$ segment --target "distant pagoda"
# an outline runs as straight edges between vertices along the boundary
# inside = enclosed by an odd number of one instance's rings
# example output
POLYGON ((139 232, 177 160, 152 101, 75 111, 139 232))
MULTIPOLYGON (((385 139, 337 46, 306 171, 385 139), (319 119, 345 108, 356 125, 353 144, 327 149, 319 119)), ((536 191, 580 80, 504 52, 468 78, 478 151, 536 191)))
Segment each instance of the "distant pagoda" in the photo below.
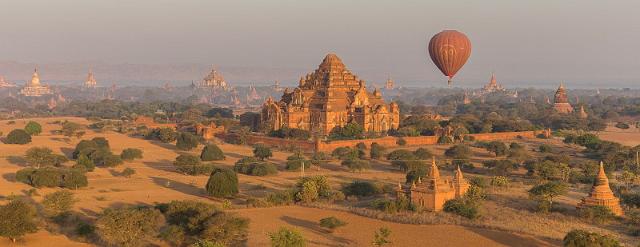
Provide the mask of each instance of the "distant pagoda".
POLYGON ((582 104, 580 107, 579 116, 580 118, 585 119, 588 117, 588 114, 585 112, 584 107, 582 104))
POLYGON ((222 89, 226 90, 228 89, 228 85, 224 78, 220 73, 216 71, 215 67, 213 67, 209 74, 204 78, 202 82, 198 83, 197 87, 199 88, 203 88, 222 89))
POLYGON ((494 73, 492 73, 491 78, 488 84, 483 87, 482 91, 485 93, 502 92, 507 90, 502 86, 503 85, 498 84, 494 73))
POLYGON ((12 83, 5 81, 5 78, 2 76, 0 76, 0 88, 7 88, 16 87, 16 85, 12 83))
POLYGON ((394 89, 394 81, 390 78, 392 77, 389 77, 385 84, 385 89, 389 90, 394 89))
POLYGON ((97 82, 95 78, 94 79, 94 75, 91 70, 88 73, 87 79, 84 83, 83 86, 86 88, 95 88, 97 86, 97 82))
POLYGON ((563 83, 561 83, 555 94, 554 101, 554 107, 553 107, 555 111, 562 114, 566 114, 574 112, 574 110, 570 103, 569 103, 565 88, 564 87, 563 83))
POLYGON ((40 82, 40 78, 36 67, 32 76, 32 80, 25 85, 20 91, 19 93, 22 95, 30 97, 40 97, 40 96, 52 94, 52 91, 49 85, 42 85, 40 82))
POLYGON ((619 200, 613 193, 609 186, 609 182, 606 174, 604 170, 603 164, 601 161, 598 173, 593 186, 588 196, 583 198, 579 204, 578 203, 578 208, 582 208, 594 206, 604 206, 610 209, 612 213, 619 216, 623 215, 623 211, 620 205, 619 200))

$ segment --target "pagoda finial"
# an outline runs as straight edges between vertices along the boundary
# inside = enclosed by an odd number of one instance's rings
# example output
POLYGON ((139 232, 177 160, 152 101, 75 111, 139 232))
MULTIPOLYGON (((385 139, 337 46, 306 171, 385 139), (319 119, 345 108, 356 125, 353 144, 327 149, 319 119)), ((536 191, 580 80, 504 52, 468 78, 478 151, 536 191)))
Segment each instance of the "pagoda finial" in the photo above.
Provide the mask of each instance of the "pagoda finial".
POLYGON ((608 186, 609 185, 608 178, 605 172, 603 163, 604 162, 600 161, 599 171, 596 178, 596 184, 594 185, 604 185, 608 186))
POLYGON ((431 167, 429 173, 429 178, 432 179, 439 179, 440 177, 439 171, 437 166, 436 164, 435 157, 432 157, 432 162, 431 167))

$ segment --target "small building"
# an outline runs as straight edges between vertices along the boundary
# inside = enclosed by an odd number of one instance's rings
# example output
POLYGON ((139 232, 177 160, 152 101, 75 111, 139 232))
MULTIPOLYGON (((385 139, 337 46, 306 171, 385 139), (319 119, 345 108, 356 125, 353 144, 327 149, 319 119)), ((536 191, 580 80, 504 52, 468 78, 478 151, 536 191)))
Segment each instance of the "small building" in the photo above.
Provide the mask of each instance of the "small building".
POLYGON ((439 171, 434 158, 431 165, 430 171, 424 181, 420 178, 408 188, 404 188, 400 184, 397 191, 397 196, 409 198, 412 203, 423 208, 423 209, 431 211, 441 211, 446 201, 458 198, 460 198, 465 195, 468 190, 470 185, 463 176, 462 172, 458 166, 456 171, 452 180, 441 178, 439 171))
POLYGON ((563 84, 561 83, 555 94, 554 101, 554 105, 553 107, 556 112, 563 114, 568 114, 574 112, 574 110, 571 104, 569 103, 566 91, 563 84))
POLYGON ((609 186, 609 182, 606 174, 604 170, 603 164, 601 161, 599 171, 596 178, 593 186, 588 196, 583 198, 577 207, 582 208, 593 206, 604 206, 610 209, 615 215, 619 216, 623 215, 623 211, 620 205, 619 198, 615 197, 609 186))

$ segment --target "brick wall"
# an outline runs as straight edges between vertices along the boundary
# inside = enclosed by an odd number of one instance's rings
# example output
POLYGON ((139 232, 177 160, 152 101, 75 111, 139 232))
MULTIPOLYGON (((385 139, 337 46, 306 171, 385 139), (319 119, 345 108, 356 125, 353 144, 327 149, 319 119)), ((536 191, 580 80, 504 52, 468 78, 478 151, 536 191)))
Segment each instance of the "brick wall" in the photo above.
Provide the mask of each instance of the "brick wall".
MULTIPOLYGON (((294 140, 254 135, 250 135, 247 140, 250 145, 258 143, 262 143, 269 146, 283 148, 295 147, 307 152, 314 150, 325 152, 330 152, 339 147, 353 147, 359 143, 363 143, 368 147, 374 142, 384 147, 398 147, 397 141, 403 138, 406 142, 406 146, 412 146, 433 145, 437 144, 438 136, 394 137, 389 136, 385 137, 372 139, 354 140, 313 141, 294 140)), ((491 133, 469 134, 473 138, 478 141, 485 141, 504 140, 515 139, 520 137, 525 138, 535 138, 537 134, 543 133, 543 131, 523 131, 521 132, 509 132, 491 133)))

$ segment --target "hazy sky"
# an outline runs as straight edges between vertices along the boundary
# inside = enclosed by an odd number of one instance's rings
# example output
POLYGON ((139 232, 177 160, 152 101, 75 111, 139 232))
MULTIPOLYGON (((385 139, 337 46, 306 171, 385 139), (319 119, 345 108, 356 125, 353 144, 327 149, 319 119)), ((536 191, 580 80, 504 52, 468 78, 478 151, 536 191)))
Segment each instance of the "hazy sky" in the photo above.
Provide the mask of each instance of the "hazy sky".
POLYGON ((423 82, 426 87, 447 82, 427 56, 425 47, 430 37, 443 29, 456 29, 467 34, 473 45, 472 56, 455 81, 463 85, 478 85, 487 81, 491 71, 495 71, 500 81, 509 86, 526 86, 535 83, 556 83, 561 81, 578 86, 625 84, 636 88, 640 82, 640 1, 540 0, 426 1, 323 0, 319 1, 279 0, 246 1, 182 0, 0 0, 0 61, 40 63, 99 61, 111 63, 174 64, 189 63, 276 68, 299 68, 302 74, 313 70, 327 52, 336 52, 351 70, 367 80, 382 81, 387 74, 399 80, 416 83, 423 82))

